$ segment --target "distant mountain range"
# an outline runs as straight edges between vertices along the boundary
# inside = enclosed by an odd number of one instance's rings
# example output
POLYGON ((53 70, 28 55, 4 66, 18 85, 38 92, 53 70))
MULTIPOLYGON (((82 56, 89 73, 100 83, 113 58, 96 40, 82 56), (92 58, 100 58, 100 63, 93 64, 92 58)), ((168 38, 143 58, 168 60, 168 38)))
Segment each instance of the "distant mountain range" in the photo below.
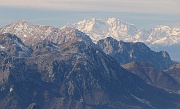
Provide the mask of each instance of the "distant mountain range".
POLYGON ((16 108, 21 109, 42 109, 55 108, 70 109, 180 109, 180 96, 179 91, 180 87, 179 78, 174 75, 178 75, 179 65, 173 63, 168 53, 164 51, 157 52, 153 51, 143 43, 139 42, 129 42, 119 41, 111 37, 107 37, 99 40, 94 44, 91 37, 77 29, 70 27, 57 28, 49 26, 43 26, 31 24, 23 20, 19 20, 0 29, 0 103, 0 107, 4 109, 12 109, 16 108))
POLYGON ((67 26, 74 27, 85 33, 89 35, 94 42, 96 42, 101 39, 103 39, 107 37, 111 37, 119 41, 122 40, 128 42, 141 42, 154 45, 160 45, 167 46, 175 44, 180 44, 180 28, 173 28, 166 26, 160 25, 154 28, 150 29, 140 29, 135 26, 132 24, 127 23, 118 19, 114 18, 98 19, 93 18, 89 20, 78 21, 80 22, 73 24, 69 24, 63 27, 69 27, 67 26))
POLYGON ((148 29, 141 29, 136 27, 135 25, 127 23, 118 19, 114 18, 98 19, 92 18, 92 19, 80 21, 74 24, 68 24, 63 27, 72 27, 76 28, 85 33, 89 35, 93 41, 94 42, 96 42, 107 37, 111 37, 119 41, 122 40, 122 41, 131 42, 142 42, 146 44, 152 49, 157 51, 162 50, 168 51, 171 55, 174 60, 176 60, 180 61, 179 54, 180 56, 180 52, 178 49, 180 46, 180 27, 176 27, 172 28, 168 26, 163 25, 159 25, 154 28, 148 29))

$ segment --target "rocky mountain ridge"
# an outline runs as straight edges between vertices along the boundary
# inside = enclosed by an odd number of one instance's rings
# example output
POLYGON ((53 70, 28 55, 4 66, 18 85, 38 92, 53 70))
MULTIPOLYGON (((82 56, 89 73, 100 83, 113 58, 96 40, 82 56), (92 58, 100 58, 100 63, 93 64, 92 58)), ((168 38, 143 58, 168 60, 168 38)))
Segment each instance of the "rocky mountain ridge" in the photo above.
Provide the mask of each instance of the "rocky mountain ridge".
POLYGON ((172 64, 171 58, 170 58, 169 54, 165 51, 155 52, 153 51, 147 46, 143 43, 139 42, 129 42, 131 43, 120 41, 116 41, 118 40, 111 38, 113 37, 108 37, 104 39, 98 41, 97 44, 105 53, 115 58, 118 62, 122 64, 126 64, 130 62, 136 61, 145 62, 150 64, 156 67, 156 68, 165 69, 169 68, 172 64))

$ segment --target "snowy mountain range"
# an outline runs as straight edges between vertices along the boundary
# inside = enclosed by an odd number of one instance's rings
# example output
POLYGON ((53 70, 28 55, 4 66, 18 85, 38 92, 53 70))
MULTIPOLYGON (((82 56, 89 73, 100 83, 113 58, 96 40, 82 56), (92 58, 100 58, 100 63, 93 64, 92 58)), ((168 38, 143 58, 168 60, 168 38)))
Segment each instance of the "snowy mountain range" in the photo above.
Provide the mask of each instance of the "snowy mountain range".
POLYGON ((142 29, 138 28, 132 24, 127 23, 118 19, 114 18, 98 19, 93 18, 89 20, 78 21, 80 22, 73 24, 67 24, 65 27, 69 26, 74 27, 85 33, 89 35, 94 42, 96 42, 101 39, 103 39, 107 37, 112 37, 117 40, 119 41, 120 40, 131 42, 143 42, 147 44, 154 45, 158 45, 169 46, 175 44, 180 44, 180 28, 172 28, 168 26, 160 25, 150 29, 142 29))

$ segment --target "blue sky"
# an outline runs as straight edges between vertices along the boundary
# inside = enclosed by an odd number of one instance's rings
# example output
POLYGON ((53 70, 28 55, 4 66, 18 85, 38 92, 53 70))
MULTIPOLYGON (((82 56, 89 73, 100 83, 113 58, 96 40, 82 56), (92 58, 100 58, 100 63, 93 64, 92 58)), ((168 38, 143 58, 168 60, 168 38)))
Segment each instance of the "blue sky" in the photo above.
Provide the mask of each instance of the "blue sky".
POLYGON ((45 25, 49 25, 57 27, 60 27, 68 23, 74 23, 81 20, 85 19, 96 18, 101 18, 114 17, 133 24, 141 28, 146 28, 153 27, 157 25, 168 25, 174 27, 180 27, 180 0, 0 0, 0 27, 15 21, 22 19, 26 20, 31 23, 45 25))

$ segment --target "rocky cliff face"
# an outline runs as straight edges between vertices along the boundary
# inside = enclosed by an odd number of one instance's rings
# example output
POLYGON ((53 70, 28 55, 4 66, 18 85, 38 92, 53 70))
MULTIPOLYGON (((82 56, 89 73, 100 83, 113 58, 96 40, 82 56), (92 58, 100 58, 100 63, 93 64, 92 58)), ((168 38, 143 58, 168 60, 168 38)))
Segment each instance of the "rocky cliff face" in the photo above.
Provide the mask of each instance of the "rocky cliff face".
POLYGON ((18 57, 28 57, 31 53, 31 49, 22 42, 20 38, 19 38, 15 35, 14 35, 7 33, 5 34, 1 34, 0 37, 0 50, 5 52, 9 54, 10 55, 18 57))
POLYGON ((171 59, 169 55, 166 51, 155 52, 153 51, 143 43, 137 42, 138 43, 129 42, 131 43, 120 41, 118 41, 110 37, 105 38, 97 42, 97 44, 106 54, 110 55, 116 59, 122 64, 124 64, 135 61, 145 62, 150 64, 156 67, 157 68, 163 69, 167 69, 172 63, 171 59))
MULTIPOLYGON (((0 37, 0 62, 1 60, 0 65, 0 72, 1 70, 0 76, 1 74, 0 79, 0 81, 3 82, 7 82, 7 81, 9 74, 14 62, 19 61, 18 59, 22 60, 20 59, 22 58, 26 58, 30 56, 32 52, 32 49, 24 44, 16 35, 12 35, 12 34, 7 33, 5 34, 1 34, 0 37)), ((2 82, 1 84, 3 84, 2 82)))

